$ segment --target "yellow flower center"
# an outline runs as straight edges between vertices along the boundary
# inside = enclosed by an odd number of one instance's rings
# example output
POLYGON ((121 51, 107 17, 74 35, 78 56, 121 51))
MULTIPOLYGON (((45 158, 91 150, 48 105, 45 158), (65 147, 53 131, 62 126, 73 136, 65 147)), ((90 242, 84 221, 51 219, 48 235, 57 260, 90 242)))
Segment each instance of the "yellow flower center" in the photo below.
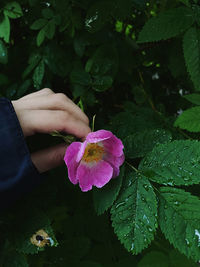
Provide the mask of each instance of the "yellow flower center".
POLYGON ((85 150, 82 160, 88 163, 89 162, 97 161, 95 162, 97 162, 102 159, 104 153, 104 149, 101 145, 94 143, 90 143, 86 146, 85 150))

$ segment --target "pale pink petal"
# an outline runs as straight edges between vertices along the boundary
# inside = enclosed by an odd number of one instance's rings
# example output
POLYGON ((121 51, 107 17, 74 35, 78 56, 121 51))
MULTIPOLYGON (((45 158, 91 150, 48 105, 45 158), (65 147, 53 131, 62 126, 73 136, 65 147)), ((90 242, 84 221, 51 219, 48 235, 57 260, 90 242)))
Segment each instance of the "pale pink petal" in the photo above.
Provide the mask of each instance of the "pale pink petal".
POLYGON ((81 142, 81 146, 77 156, 77 162, 80 162, 84 154, 86 146, 87 146, 88 142, 86 141, 85 140, 82 144, 81 142))
POLYGON ((119 157, 116 157, 111 154, 107 154, 104 158, 104 160, 108 162, 113 168, 113 178, 118 176, 119 174, 119 167, 123 164, 125 159, 124 154, 119 157))
POLYGON ((68 176, 70 180, 73 184, 77 184, 78 182, 77 175, 76 177, 77 170, 79 163, 78 161, 77 163, 77 156, 82 144, 81 142, 73 142, 73 143, 69 145, 66 151, 65 155, 64 160, 67 166, 68 170, 68 176))
POLYGON ((79 181, 80 186, 82 191, 84 192, 92 189, 93 184, 94 185, 99 188, 103 187, 105 184, 109 182, 112 177, 113 173, 113 169, 110 164, 102 160, 102 161, 97 162, 93 163, 95 165, 87 164, 81 162, 77 170, 77 177, 79 181))
POLYGON ((123 155, 123 149, 124 147, 121 140, 114 135, 112 135, 112 137, 106 140, 103 140, 102 142, 103 146, 108 154, 111 154, 117 157, 119 157, 123 155))
POLYGON ((113 136, 112 132, 105 130, 97 130, 99 131, 89 133, 86 138, 86 141, 89 143, 95 143, 111 138, 113 136))

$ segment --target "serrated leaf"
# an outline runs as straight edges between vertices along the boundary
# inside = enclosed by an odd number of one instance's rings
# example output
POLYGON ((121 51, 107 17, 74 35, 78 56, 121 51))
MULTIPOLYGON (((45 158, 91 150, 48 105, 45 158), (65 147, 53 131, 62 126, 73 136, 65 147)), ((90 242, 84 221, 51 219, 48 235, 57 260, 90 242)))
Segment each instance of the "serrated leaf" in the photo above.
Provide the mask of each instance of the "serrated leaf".
POLYGON ((99 215, 103 214, 108 208, 110 208, 116 199, 118 195, 122 184, 122 180, 124 175, 124 168, 122 165, 119 176, 114 179, 111 180, 107 185, 100 189, 97 189, 93 190, 93 194, 94 206, 97 213, 99 215))
POLYGON ((8 60, 8 53, 7 48, 2 40, 0 40, 0 63, 5 64, 7 64, 8 60))
POLYGON ((186 140, 178 140, 180 141, 175 141, 166 144, 162 144, 155 146, 153 150, 140 162, 139 169, 149 177, 153 181, 161 184, 178 185, 187 185, 196 184, 200 183, 200 167, 199 163, 200 153, 200 142, 193 140, 194 141, 186 140))
POLYGON ((13 19, 20 18, 22 15, 23 17, 23 12, 19 3, 14 1, 15 2, 11 2, 7 4, 6 5, 4 8, 4 14, 9 17, 13 19))
POLYGON ((154 238, 154 233, 157 227, 157 203, 155 194, 151 185, 147 178, 145 176, 131 172, 125 177, 125 181, 123 187, 119 196, 117 200, 114 204, 111 209, 111 215, 112 223, 115 232, 118 238, 128 251, 130 251, 134 254, 138 254, 145 248, 149 245, 154 238))
POLYGON ((36 67, 34 71, 33 75, 32 79, 33 78, 34 87, 37 87, 35 88, 40 89, 40 85, 41 86, 45 71, 45 67, 44 62, 45 61, 41 60, 37 67, 36 67))
POLYGON ((170 187, 161 187, 159 197, 160 202, 159 209, 159 221, 161 229, 165 236, 170 242, 176 248, 182 253, 196 261, 200 260, 200 208, 200 200, 196 196, 192 196, 189 192, 185 192, 184 190, 170 187))
POLYGON ((156 144, 160 144, 165 143, 171 141, 172 137, 170 132, 162 129, 155 129, 153 130, 147 130, 140 132, 136 132, 135 134, 129 135, 123 140, 123 142, 125 149, 125 153, 126 157, 131 158, 143 157, 144 156, 153 149, 153 148, 156 144))
POLYGON ((0 23, 0 38, 3 38, 6 43, 10 42, 9 41, 10 35, 10 22, 8 16, 5 15, 3 19, 0 23))
POLYGON ((45 31, 43 27, 38 33, 36 39, 37 46, 40 46, 43 42, 45 38, 45 31))
POLYGON ((190 8, 184 7, 180 7, 168 10, 161 13, 156 17, 154 17, 147 21, 139 35, 138 42, 139 43, 150 42, 169 39, 178 35, 186 30, 193 24, 195 20, 193 12, 190 8))
POLYGON ((30 27, 30 29, 34 30, 38 30, 44 27, 48 22, 46 19, 41 18, 39 19, 38 19, 35 21, 33 23, 30 27))
POLYGON ((194 132, 200 132, 200 107, 194 107, 192 108, 191 108, 182 112, 176 120, 174 124, 175 127, 179 127, 182 129, 189 130, 187 131, 194 132))
POLYGON ((183 97, 189 101, 190 102, 197 105, 200 105, 200 94, 194 94, 196 93, 192 94, 184 95, 183 97))
POLYGON ((185 33, 183 40, 183 49, 186 67, 189 74, 196 90, 200 90, 200 43, 199 45, 200 39, 200 30, 192 27, 185 33))

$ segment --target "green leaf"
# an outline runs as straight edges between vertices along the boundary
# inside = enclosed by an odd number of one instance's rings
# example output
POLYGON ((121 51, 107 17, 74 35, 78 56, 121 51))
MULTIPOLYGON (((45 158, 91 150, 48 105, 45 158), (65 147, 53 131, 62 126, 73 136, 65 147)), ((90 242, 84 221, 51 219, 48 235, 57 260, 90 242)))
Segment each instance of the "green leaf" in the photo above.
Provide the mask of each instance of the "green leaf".
POLYGON ((123 140, 123 142, 125 149, 125 153, 126 157, 131 158, 143 157, 144 156, 153 149, 153 148, 156 144, 160 144, 165 143, 171 141, 172 137, 170 132, 162 129, 155 129, 153 130, 147 130, 140 132, 136 132, 135 134, 129 135, 123 140))
POLYGON ((141 170, 153 181, 161 184, 178 185, 187 185, 196 184, 200 183, 200 166, 199 162, 200 154, 200 142, 193 140, 194 141, 186 140, 182 140, 178 141, 174 141, 170 143, 165 144, 161 144, 154 147, 153 151, 148 154, 140 163, 139 168, 141 170))
POLYGON ((39 19, 38 19, 35 21, 33 23, 30 27, 30 29, 34 30, 38 30, 44 27, 48 22, 46 19, 41 18, 39 19))
POLYGON ((0 23, 0 38, 3 38, 6 43, 10 42, 9 41, 10 35, 10 22, 8 16, 5 15, 3 19, 0 23))
POLYGON ((2 40, 0 40, 0 63, 5 64, 9 63, 8 62, 8 53, 7 48, 2 40))
POLYGON ((39 46, 43 43, 43 42, 45 38, 45 32, 44 28, 42 28, 37 35, 36 42, 38 47, 39 46))
POLYGON ((168 257, 164 253, 157 251, 151 251, 143 256, 143 257, 139 262, 137 266, 138 267, 169 267, 169 261, 168 257))
POLYGON ((111 76, 103 76, 101 77, 95 77, 97 78, 93 81, 92 86, 92 87, 95 91, 100 92, 104 91, 108 89, 112 86, 113 80, 111 76))
POLYGON ((44 62, 45 61, 41 60, 37 67, 36 67, 34 71, 33 75, 32 79, 33 78, 34 87, 38 89, 40 89, 44 75, 45 71, 45 67, 44 62))
POLYGON ((49 8, 44 8, 46 9, 42 9, 42 14, 45 19, 51 19, 54 15, 54 14, 53 10, 49 8))
POLYGON ((52 21, 51 19, 45 27, 44 26, 45 35, 48 39, 52 39, 54 37, 55 31, 55 22, 52 18, 52 21))
POLYGON ((90 74, 86 72, 83 70, 78 70, 74 69, 71 73, 70 76, 71 82, 75 84, 83 85, 87 86, 90 85, 91 81, 91 79, 90 74))
POLYGON ((88 11, 85 21, 85 26, 87 30, 93 33, 98 31, 103 28, 103 27, 107 22, 110 17, 110 13, 112 5, 112 3, 108 1, 99 1, 92 5, 91 7, 88 11))
POLYGON ((25 79, 32 71, 39 63, 41 59, 41 56, 38 54, 33 54, 31 55, 30 56, 28 64, 29 63, 28 67, 24 70, 24 71, 22 75, 22 78, 25 79))
POLYGON ((200 248, 199 250, 200 242, 200 200, 196 196, 192 196, 189 192, 185 192, 184 190, 170 187, 160 187, 159 202, 159 221, 161 229, 165 236, 170 242, 176 248, 182 253, 196 261, 200 260, 200 248))
POLYGON ((185 34, 183 40, 183 49, 186 67, 189 74, 196 90, 200 90, 200 44, 199 46, 200 38, 200 30, 195 28, 190 28, 185 34))
POLYGON ((200 94, 194 94, 196 93, 192 94, 184 95, 183 97, 189 101, 190 102, 197 105, 200 105, 200 94))
POLYGON ((7 4, 6 5, 4 8, 4 14, 12 19, 15 19, 20 17, 23 16, 23 12, 19 3, 17 2, 11 2, 7 4))
POLYGON ((180 7, 165 11, 161 13, 156 17, 154 17, 147 21, 139 35, 138 42, 139 43, 150 42, 162 40, 165 40, 176 36, 188 29, 194 22, 195 21, 194 17, 193 12, 190 8, 184 7, 180 7))
POLYGON ((32 83, 31 79, 27 79, 29 80, 25 80, 18 89, 17 92, 17 97, 19 97, 19 98, 25 95, 25 94, 31 87, 32 83))
POLYGON ((97 189, 93 190, 93 197, 95 209, 98 215, 100 215, 104 213, 108 208, 110 208, 116 199, 118 195, 122 184, 122 180, 124 175, 124 167, 121 167, 120 173, 118 177, 111 180, 107 185, 100 189, 97 189))
POLYGON ((131 172, 125 177, 125 181, 120 194, 117 200, 112 207, 111 211, 111 215, 112 223, 115 232, 119 239, 124 245, 126 249, 134 254, 138 254, 145 248, 149 245, 154 238, 154 233, 157 227, 157 203, 155 194, 151 185, 147 178, 145 176, 131 172))
POLYGON ((200 132, 200 107, 194 107, 182 112, 176 120, 174 124, 175 127, 180 127, 181 129, 185 129, 191 132, 200 132))

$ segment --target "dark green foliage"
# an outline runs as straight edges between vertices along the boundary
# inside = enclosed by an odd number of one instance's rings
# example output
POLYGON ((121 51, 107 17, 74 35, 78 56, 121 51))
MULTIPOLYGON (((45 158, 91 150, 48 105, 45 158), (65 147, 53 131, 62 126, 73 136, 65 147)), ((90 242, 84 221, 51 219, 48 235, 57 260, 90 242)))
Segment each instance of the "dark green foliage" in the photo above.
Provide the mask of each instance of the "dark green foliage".
POLYGON ((139 253, 150 244, 154 237, 154 233, 157 227, 157 203, 156 198, 151 185, 145 176, 131 172, 125 177, 123 187, 119 196, 117 200, 113 206, 111 210, 111 215, 112 223, 114 230, 117 235, 119 239, 124 245, 127 250, 134 254, 138 254, 139 253))
POLYGON ((167 185, 187 185, 196 184, 200 183, 200 178, 199 174, 200 170, 199 160, 200 156, 200 142, 197 141, 183 140, 179 141, 174 141, 170 143, 158 145, 142 160, 139 167, 141 171, 148 175, 149 178, 155 182, 167 185))
POLYGON ((142 43, 143 42, 150 42, 162 40, 165 40, 176 36, 188 29, 194 22, 194 14, 190 8, 183 7, 179 7, 179 8, 168 10, 158 15, 158 17, 150 18, 152 19, 148 20, 141 32, 140 31, 138 42, 142 43))
POLYGON ((190 257, 196 261, 198 261, 200 256, 199 246, 200 242, 199 224, 200 222, 200 213, 199 209, 200 201, 197 197, 191 195, 191 194, 180 189, 168 187, 164 187, 160 189, 159 200, 160 203, 159 208, 159 221, 162 231, 170 242, 184 254, 189 257, 190 257))
POLYGON ((194 86, 196 90, 200 90, 199 84, 200 84, 199 72, 200 70, 200 46, 199 41, 200 33, 199 29, 197 29, 193 27, 194 28, 190 28, 185 34, 183 40, 183 49, 186 65, 187 69, 194 84, 194 86))
POLYGON ((183 129, 185 129, 191 132, 200 132, 200 107, 193 107, 183 112, 177 119, 174 124, 174 126, 179 127, 183 129))
MULTIPOLYGON (((55 93, 64 93, 83 109, 91 121, 96 113, 95 129, 107 129, 123 140, 126 159, 119 176, 109 182, 105 187, 83 194, 78 187, 71 185, 67 177, 67 169, 63 167, 47 174, 48 178, 39 188, 1 216, 0 221, 0 266, 5 267, 15 266, 30 267, 96 266, 111 267, 131 266, 146 267, 195 267, 200 259, 199 250, 199 234, 200 146, 199 142, 200 122, 200 96, 196 92, 200 87, 200 46, 199 42, 200 22, 200 5, 198 0, 167 0, 163 1, 131 0, 70 0, 50 1, 28 0, 9 1, 1 0, 0 8, 0 95, 12 99, 16 99, 45 87, 53 89, 55 93), (32 244, 30 238, 41 229, 49 235, 52 243, 40 248, 32 244)), ((30 152, 59 143, 59 134, 52 136, 36 136, 27 140, 30 152)))
POLYGON ((104 213, 108 208, 110 208, 116 199, 119 193, 124 175, 124 169, 125 168, 121 167, 120 174, 116 179, 114 179, 102 189, 94 189, 93 194, 94 203, 95 209, 98 215, 100 215, 104 213))

